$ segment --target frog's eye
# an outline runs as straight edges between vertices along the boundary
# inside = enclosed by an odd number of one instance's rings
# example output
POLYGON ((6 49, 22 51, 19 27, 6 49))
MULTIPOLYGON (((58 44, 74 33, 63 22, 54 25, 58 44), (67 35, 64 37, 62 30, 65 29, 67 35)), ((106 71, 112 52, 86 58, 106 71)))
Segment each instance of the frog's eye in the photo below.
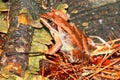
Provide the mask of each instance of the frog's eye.
POLYGON ((48 23, 52 23, 53 21, 50 19, 48 19, 48 23))

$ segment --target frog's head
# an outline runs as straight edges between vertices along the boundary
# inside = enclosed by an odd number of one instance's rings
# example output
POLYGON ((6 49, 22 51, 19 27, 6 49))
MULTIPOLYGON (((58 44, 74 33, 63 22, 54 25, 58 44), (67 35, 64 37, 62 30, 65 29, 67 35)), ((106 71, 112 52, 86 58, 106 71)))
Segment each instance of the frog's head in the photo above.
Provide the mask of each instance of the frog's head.
MULTIPOLYGON (((63 12, 56 10, 52 9, 52 11, 45 14, 40 15, 40 19, 43 24, 50 30, 53 29, 57 30, 57 27, 61 25, 59 25, 60 21, 59 23, 60 20, 58 19, 63 19, 61 20, 65 19, 63 20, 67 19, 66 20, 68 19, 66 17, 62 18, 62 16, 59 16, 63 14, 63 12)), ((65 17, 65 14, 64 15, 65 17)))
POLYGON ((69 32, 70 31, 71 34, 72 29, 71 29, 72 28, 71 25, 67 22, 68 21, 68 18, 67 15, 63 12, 59 10, 54 10, 53 8, 52 11, 41 15, 40 15, 40 19, 41 21, 50 31, 52 28, 53 30, 58 31, 59 29, 58 29, 59 27, 67 32, 69 32), (58 27, 58 26, 60 26, 58 27), (70 30, 71 30, 71 31, 70 30))
POLYGON ((50 30, 54 30, 57 31, 57 24, 54 23, 54 18, 51 16, 53 16, 51 12, 50 11, 48 15, 48 13, 46 14, 41 15, 40 18, 41 24, 42 22, 45 26, 46 27, 50 30))
POLYGON ((41 18, 44 18, 49 20, 54 21, 55 17, 53 16, 58 16, 62 18, 66 21, 68 21, 69 18, 68 17, 66 14, 67 13, 62 12, 64 11, 56 10, 52 8, 51 11, 45 14, 40 15, 41 18))

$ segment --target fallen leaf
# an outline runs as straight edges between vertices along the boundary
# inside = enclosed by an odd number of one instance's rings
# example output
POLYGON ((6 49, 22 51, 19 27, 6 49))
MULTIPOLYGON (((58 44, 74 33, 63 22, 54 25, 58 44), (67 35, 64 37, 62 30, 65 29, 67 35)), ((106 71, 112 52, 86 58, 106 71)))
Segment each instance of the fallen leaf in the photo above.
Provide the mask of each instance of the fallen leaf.
POLYGON ((48 50, 47 44, 48 45, 52 44, 52 43, 51 39, 52 40, 51 34, 50 36, 49 32, 44 28, 40 28, 42 29, 35 29, 32 42, 31 51, 32 52, 42 52, 46 50, 48 50))
POLYGON ((6 15, 4 14, 0 14, 0 32, 5 33, 7 33, 9 27, 8 26, 8 21, 4 20, 4 19, 6 15))
POLYGON ((47 44, 48 45, 52 44, 51 39, 52 41, 52 38, 49 32, 47 32, 49 31, 44 28, 40 28, 42 29, 35 29, 33 37, 33 41, 36 42, 38 42, 42 44, 47 44))
POLYGON ((0 0, 0 12, 3 11, 8 11, 7 5, 3 2, 1 1, 3 0, 0 0))
POLYGON ((68 5, 66 4, 59 4, 56 9, 59 10, 60 10, 66 13, 66 11, 67 13, 66 8, 68 8, 68 5))
POLYGON ((29 66, 33 68, 35 68, 31 71, 34 72, 39 70, 39 62, 41 59, 45 59, 45 56, 30 56, 29 59, 29 66))

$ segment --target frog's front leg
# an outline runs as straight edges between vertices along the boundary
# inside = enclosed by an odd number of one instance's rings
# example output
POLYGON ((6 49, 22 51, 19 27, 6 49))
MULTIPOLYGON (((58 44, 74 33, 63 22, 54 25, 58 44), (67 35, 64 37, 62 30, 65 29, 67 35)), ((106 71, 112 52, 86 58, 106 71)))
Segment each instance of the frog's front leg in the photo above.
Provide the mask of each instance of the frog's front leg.
POLYGON ((55 43, 48 51, 45 52, 48 54, 53 54, 57 52, 57 51, 61 49, 62 45, 62 43, 60 39, 59 35, 58 35, 54 32, 51 33, 54 39, 55 43))
POLYGON ((44 52, 47 54, 53 54, 57 52, 62 46, 62 42, 59 36, 59 32, 58 32, 52 28, 52 27, 48 22, 46 19, 42 18, 40 18, 41 22, 48 28, 55 42, 55 44, 47 51, 44 52))

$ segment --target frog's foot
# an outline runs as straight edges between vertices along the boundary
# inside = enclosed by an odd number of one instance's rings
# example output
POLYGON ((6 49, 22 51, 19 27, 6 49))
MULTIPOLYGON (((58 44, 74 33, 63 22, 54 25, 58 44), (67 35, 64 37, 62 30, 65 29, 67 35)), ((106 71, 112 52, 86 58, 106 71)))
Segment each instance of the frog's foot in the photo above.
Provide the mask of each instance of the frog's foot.
POLYGON ((84 63, 89 62, 89 55, 80 51, 81 50, 75 49, 70 52, 71 56, 70 54, 70 60, 69 58, 70 62, 81 63, 82 61, 82 63, 86 62, 84 63))

